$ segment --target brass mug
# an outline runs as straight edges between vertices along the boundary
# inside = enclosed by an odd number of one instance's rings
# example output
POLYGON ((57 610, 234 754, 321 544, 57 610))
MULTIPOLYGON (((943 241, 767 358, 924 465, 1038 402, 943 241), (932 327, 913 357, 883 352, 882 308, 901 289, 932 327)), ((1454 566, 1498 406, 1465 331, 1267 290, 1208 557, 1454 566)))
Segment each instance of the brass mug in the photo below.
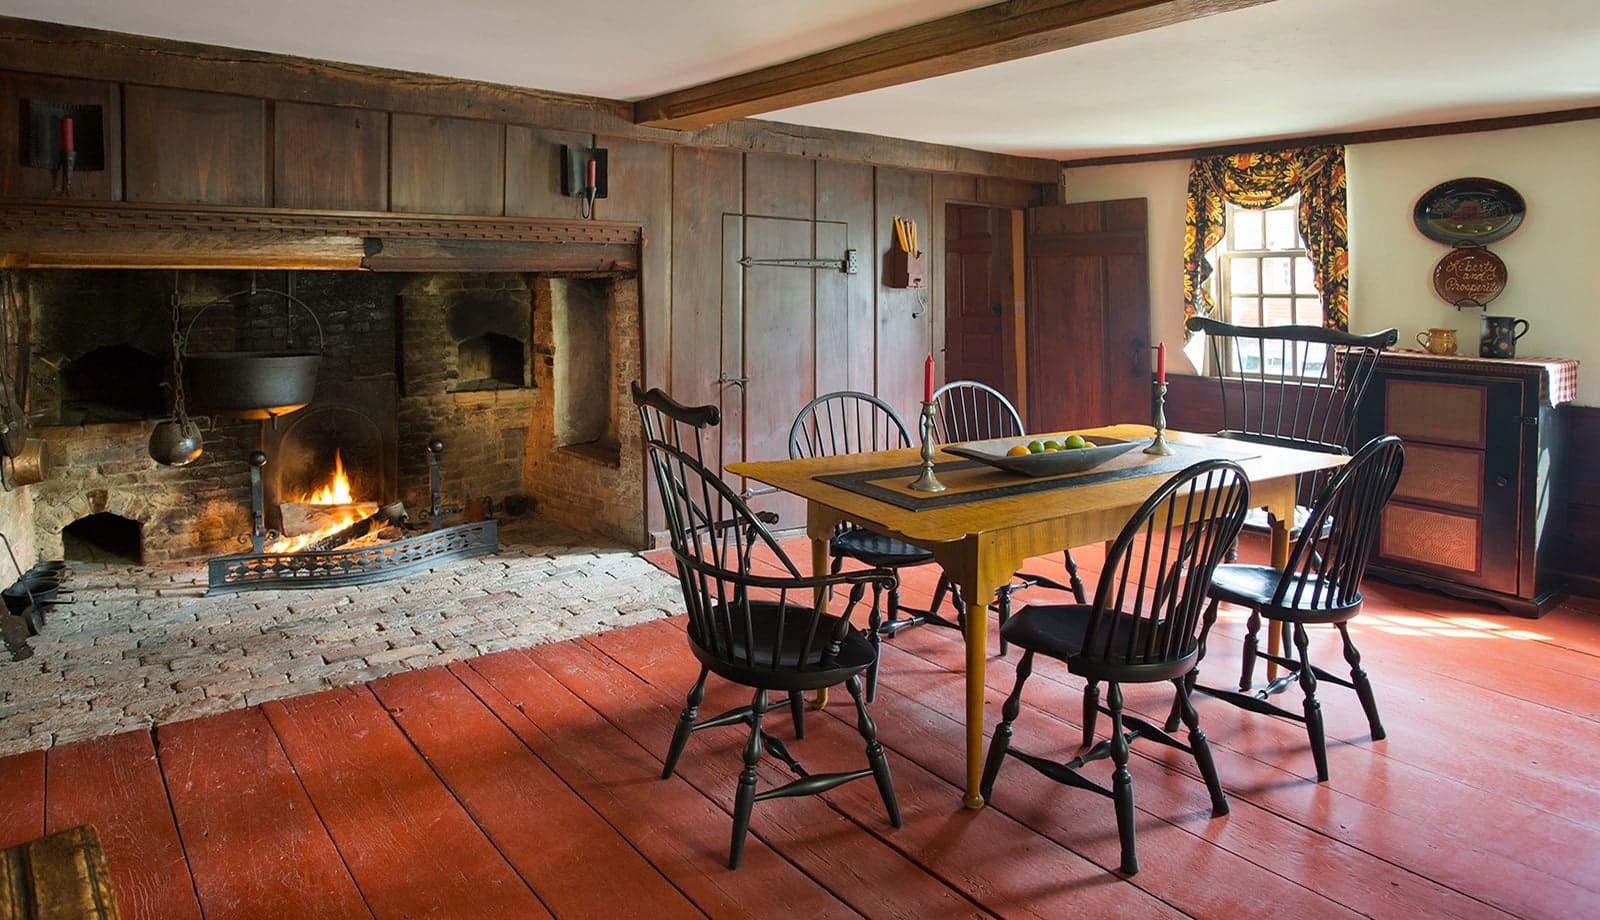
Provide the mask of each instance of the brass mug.
POLYGON ((1416 333, 1416 341, 1429 352, 1436 355, 1452 355, 1457 353, 1457 333, 1455 329, 1437 328, 1431 328, 1423 332, 1416 333))

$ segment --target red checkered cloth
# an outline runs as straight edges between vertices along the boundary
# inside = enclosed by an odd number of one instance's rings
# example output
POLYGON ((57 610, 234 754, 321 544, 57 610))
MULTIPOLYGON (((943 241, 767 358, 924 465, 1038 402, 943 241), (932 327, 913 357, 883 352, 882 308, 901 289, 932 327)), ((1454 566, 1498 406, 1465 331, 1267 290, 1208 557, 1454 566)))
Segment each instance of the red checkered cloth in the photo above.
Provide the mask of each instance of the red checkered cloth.
POLYGON ((1423 359, 1462 362, 1490 366, 1522 365, 1541 368, 1541 398, 1554 407, 1575 399, 1577 392, 1577 376, 1579 364, 1577 359, 1543 357, 1493 358, 1482 358, 1459 355, 1442 356, 1414 349, 1391 349, 1388 354, 1402 356, 1406 359, 1423 359))

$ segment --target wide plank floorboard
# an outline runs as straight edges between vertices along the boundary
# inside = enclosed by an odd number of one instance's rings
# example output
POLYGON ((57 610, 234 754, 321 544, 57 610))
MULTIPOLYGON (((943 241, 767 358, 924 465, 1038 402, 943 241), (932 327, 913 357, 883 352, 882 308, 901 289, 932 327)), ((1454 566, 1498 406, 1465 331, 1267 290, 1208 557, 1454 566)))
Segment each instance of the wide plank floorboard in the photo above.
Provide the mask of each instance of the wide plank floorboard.
MULTIPOLYGON (((884 643, 880 690, 871 711, 889 755, 906 826, 891 828, 870 779, 822 795, 757 803, 741 870, 726 869, 732 802, 746 732, 740 725, 695 733, 673 778, 659 778, 668 739, 699 666, 687 650, 682 617, 533 649, 502 652, 353 687, 0 759, 0 845, 85 823, 98 827, 123 917, 168 920, 268 917, 908 917, 1211 916, 1528 917, 1600 915, 1600 654, 1600 602, 1576 600, 1535 621, 1455 599, 1368 580, 1368 607, 1353 625, 1390 736, 1374 742, 1352 692, 1324 686, 1331 780, 1315 783, 1303 726, 1198 699, 1232 811, 1214 818, 1192 757, 1136 742, 1132 763, 1142 872, 1122 877, 1110 801, 1049 782, 1015 761, 1004 767, 990 808, 963 810, 963 649, 956 631, 916 627, 884 643)), ((1038 663, 1016 728, 1018 748, 1069 758, 1079 746, 1082 682, 1053 662, 1038 663)), ((852 704, 841 689, 796 740, 786 705, 775 706, 764 723, 812 770, 851 770, 865 762, 852 704)), ((1202 672, 1203 683, 1236 684, 1245 615, 1224 606, 1202 672)), ((984 692, 991 732, 1021 653, 998 658, 996 617, 986 614, 990 650, 984 692)), ((1128 687, 1129 709, 1155 722, 1166 717, 1170 688, 1128 687)), ((904 604, 927 606, 939 575, 928 565, 901 573, 904 604)), ((701 717, 749 703, 750 691, 710 679, 701 717)), ((1314 630, 1313 657, 1336 672, 1344 667, 1335 632, 1314 630)), ((1028 561, 1027 571, 1065 580, 1059 553, 1028 561)), ((1101 547, 1074 550, 1085 582, 1097 579, 1101 547)), ((781 763, 761 764, 762 788, 789 778, 781 763)), ((1036 587, 1016 595, 1020 605, 1061 599, 1036 587)), ((793 539, 783 545, 804 571, 810 548, 793 539)), ((1246 537, 1244 558, 1264 557, 1265 541, 1246 537)), ((1280 699, 1297 709, 1295 687, 1280 699)))

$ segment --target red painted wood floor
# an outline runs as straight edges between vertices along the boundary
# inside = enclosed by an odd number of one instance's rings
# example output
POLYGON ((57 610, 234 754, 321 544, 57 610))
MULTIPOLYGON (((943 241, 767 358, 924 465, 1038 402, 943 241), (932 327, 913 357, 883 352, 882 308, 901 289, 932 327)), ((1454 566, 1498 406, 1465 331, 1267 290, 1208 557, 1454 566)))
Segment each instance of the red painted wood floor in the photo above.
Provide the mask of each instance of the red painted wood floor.
MULTIPOLYGON (((1600 916, 1600 608, 1575 603, 1533 622, 1420 591, 1374 583, 1355 628, 1390 736, 1373 743, 1353 693, 1325 687, 1332 780, 1317 785, 1302 728, 1203 699, 1198 703, 1233 810, 1214 819, 1193 763, 1177 752, 1135 744, 1134 773, 1142 872, 1120 877, 1114 812, 1108 799, 1055 785, 1012 761, 1002 773, 991 808, 962 810, 961 649, 956 633, 925 626, 884 645, 882 683, 873 711, 889 753, 906 826, 890 829, 871 783, 851 783, 825 796, 758 803, 742 870, 724 868, 742 730, 698 732, 671 781, 657 778, 674 719, 697 668, 684 646, 681 618, 383 679, 373 683, 13 757, 0 763, 0 846, 86 822, 98 827, 125 918, 682 917, 1451 916, 1600 916)), ((1044 661, 1029 686, 1017 746, 1069 756, 1077 741, 1081 682, 1044 661)), ((848 707, 836 704, 813 716, 795 751, 811 769, 854 769, 863 758, 848 707)), ((1236 675, 1241 617, 1225 609, 1203 670, 1218 683, 1236 675)), ((1014 660, 989 658, 990 726, 1012 682, 1014 660)), ((1130 706, 1159 720, 1170 699, 1160 688, 1128 688, 1130 706)), ((712 685, 703 713, 746 702, 743 690, 712 685)), ((907 603, 926 603, 933 572, 907 574, 907 603)), ((1317 636, 1312 653, 1331 667, 1340 663, 1336 644, 1317 636)))

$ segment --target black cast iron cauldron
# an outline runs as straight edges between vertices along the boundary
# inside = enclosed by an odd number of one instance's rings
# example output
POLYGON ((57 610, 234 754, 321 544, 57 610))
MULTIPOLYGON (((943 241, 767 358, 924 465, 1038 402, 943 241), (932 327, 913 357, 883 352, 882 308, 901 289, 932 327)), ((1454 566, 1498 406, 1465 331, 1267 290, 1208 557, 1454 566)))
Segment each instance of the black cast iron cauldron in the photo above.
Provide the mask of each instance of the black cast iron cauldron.
POLYGON ((260 289, 235 293, 206 304, 191 320, 184 337, 183 365, 186 395, 190 403, 216 414, 245 419, 268 419, 294 412, 311 402, 324 345, 320 321, 305 303, 291 294, 260 289), (228 302, 243 293, 275 293, 309 313, 317 327, 318 350, 250 351, 191 353, 187 351, 189 336, 201 314, 212 306, 228 302))

